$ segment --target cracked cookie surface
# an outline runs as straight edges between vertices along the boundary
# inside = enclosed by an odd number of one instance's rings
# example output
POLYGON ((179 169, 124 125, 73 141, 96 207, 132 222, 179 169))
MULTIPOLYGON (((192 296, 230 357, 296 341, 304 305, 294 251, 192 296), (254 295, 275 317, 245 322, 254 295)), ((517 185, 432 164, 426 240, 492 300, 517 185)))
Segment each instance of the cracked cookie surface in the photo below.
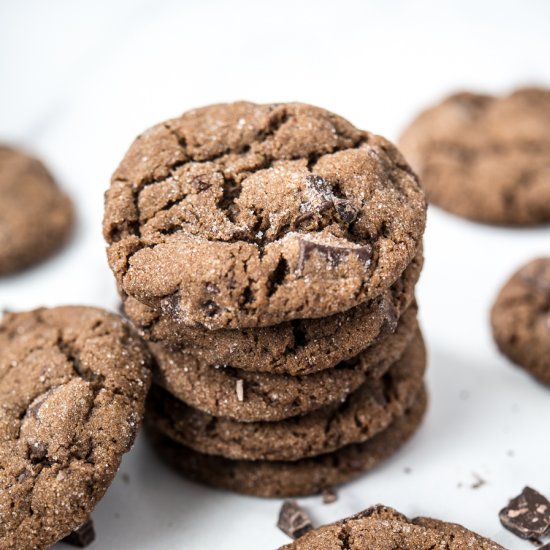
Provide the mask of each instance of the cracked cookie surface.
POLYGON ((38 160, 22 152, 6 146, 0 146, 0 275, 11 274, 43 260, 52 254, 65 243, 72 229, 74 215, 72 203, 55 182, 43 164, 38 160))
POLYGON ((150 357, 141 340, 121 318, 102 310, 85 307, 59 307, 5 315, 0 324, 0 548, 14 550, 47 548, 83 524, 114 478, 122 456, 132 445, 143 415, 145 398, 150 384, 150 357))
POLYGON ((343 361, 351 359, 370 346, 395 331, 400 317, 413 301, 415 286, 419 278, 423 263, 422 250, 420 250, 400 278, 383 294, 350 310, 319 319, 299 319, 269 327, 254 328, 241 330, 231 329, 210 330, 187 327, 129 297, 125 297, 123 310, 132 323, 137 326, 142 336, 176 352, 188 352, 211 364, 236 368, 249 371, 276 374, 305 375, 331 368, 343 361))
POLYGON ((360 513, 340 521, 310 531, 293 542, 280 548, 280 550, 393 550, 397 549, 402 550, 505 550, 502 546, 467 529, 460 525, 424 517, 410 519, 393 509, 382 505, 376 505, 360 513))
POLYGON ((189 478, 212 486, 255 496, 268 497, 304 496, 318 493, 325 489, 348 482, 374 467, 399 450, 415 432, 422 420, 427 406, 427 394, 422 388, 410 409, 397 419, 385 430, 363 443, 349 445, 331 453, 291 462, 286 461, 253 461, 233 460, 218 456, 199 453, 164 436, 149 427, 148 434, 159 454, 170 464, 189 478))
POLYGON ((375 380, 384 374, 390 366, 400 358, 418 330, 417 305, 412 305, 403 315, 396 330, 355 357, 332 368, 308 375, 294 376, 283 374, 257 373, 211 364, 190 353, 168 351, 160 344, 149 344, 155 358, 155 382, 189 405, 212 415, 226 417, 245 422, 280 420, 310 412, 329 404, 343 401, 351 393, 370 380, 375 380))
POLYGON ((481 222, 510 225, 532 225, 550 222, 550 90, 529 88, 519 90, 507 96, 498 97, 464 92, 450 96, 441 103, 421 113, 404 132, 399 142, 399 146, 421 179, 429 201, 455 214, 481 222))
POLYGON ((409 345, 404 354, 381 378, 367 381, 343 401, 304 415, 275 422, 239 422, 231 419, 213 416, 188 406, 158 387, 153 387, 148 402, 148 418, 155 427, 172 439, 202 453, 220 455, 228 458, 246 460, 296 460, 331 452, 350 444, 364 442, 384 430, 410 406, 421 388, 426 362, 426 351, 419 332, 417 338, 409 345))
POLYGON ((317 318, 343 311, 379 295, 393 284, 416 254, 425 225, 425 200, 418 180, 395 147, 383 138, 357 129, 340 117, 319 108, 301 104, 258 105, 242 102, 199 108, 152 128, 137 138, 113 176, 105 201, 104 235, 108 243, 108 259, 120 287, 127 294, 186 325, 213 329, 267 326, 298 318, 317 318))
POLYGON ((550 257, 535 259, 519 269, 502 288, 497 297, 491 313, 491 319, 494 338, 500 350, 515 363, 529 372, 543 383, 550 385, 550 257))

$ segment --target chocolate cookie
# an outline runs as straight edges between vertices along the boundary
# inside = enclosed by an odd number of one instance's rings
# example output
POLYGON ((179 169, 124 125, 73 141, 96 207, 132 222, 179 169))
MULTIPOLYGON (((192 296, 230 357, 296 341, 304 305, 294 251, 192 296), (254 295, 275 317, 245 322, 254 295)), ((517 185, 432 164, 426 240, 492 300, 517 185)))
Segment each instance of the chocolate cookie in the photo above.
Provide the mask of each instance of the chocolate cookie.
POLYGON ((332 453, 291 462, 277 461, 241 461, 199 453, 151 430, 148 431, 158 453, 170 464, 179 470, 188 478, 216 487, 251 495, 266 497, 280 497, 308 495, 318 493, 326 489, 348 482, 362 474, 393 454, 413 435, 423 418, 427 403, 426 390, 422 390, 412 406, 403 416, 394 421, 390 427, 364 443, 354 444, 342 448, 332 453))
POLYGON ((396 327, 400 316, 413 300, 415 287, 423 265, 422 248, 404 272, 391 288, 378 297, 350 310, 321 319, 295 320, 270 327, 243 330, 225 329, 213 331, 197 328, 191 328, 176 322, 129 297, 124 301, 124 312, 145 338, 173 348, 178 351, 188 351, 210 364, 223 365, 255 372, 297 375, 309 374, 333 367, 340 362, 353 358, 376 341, 392 333, 396 327))
POLYGON ((176 397, 191 406, 215 416, 227 417, 246 422, 279 420, 313 411, 331 403, 340 402, 367 381, 379 378, 400 357, 418 329, 417 308, 414 304, 402 315, 396 332, 377 342, 356 357, 333 368, 309 375, 296 376, 249 372, 234 368, 208 364, 195 355, 185 352, 170 352, 158 344, 149 344, 156 359, 155 381, 176 397))
POLYGON ((424 344, 421 335, 409 346, 402 357, 379 379, 369 380, 343 402, 333 404, 305 415, 274 422, 255 422, 243 423, 230 419, 213 416, 188 406, 157 387, 153 387, 148 402, 148 418, 155 427, 172 439, 199 452, 241 460, 276 460, 290 461, 332 452, 348 444, 363 442, 384 430, 411 405, 421 386, 426 360, 424 344))
POLYGON ((494 339, 502 352, 514 362, 528 371, 543 383, 550 384, 550 258, 540 258, 530 262, 517 271, 505 285, 500 292, 492 309, 491 318, 494 339))
POLYGON ((130 449, 143 416, 145 398, 150 384, 149 356, 142 342, 119 317, 98 309, 83 307, 61 307, 6 315, 0 324, 0 549, 46 549, 83 524, 114 478, 123 454, 130 449))
POLYGON ((48 171, 40 161, 12 148, 0 145, 0 276, 18 271, 44 259, 57 250, 66 240, 73 226, 73 208, 70 200, 57 185, 48 171))
POLYGON ((418 172, 430 201, 449 211, 464 217, 489 223, 523 225, 539 224, 550 221, 550 90, 529 88, 519 90, 507 96, 499 97, 469 93, 458 93, 422 113, 401 136, 400 146, 407 158, 418 172))
POLYGON ((391 508, 380 505, 376 505, 358 514, 340 521, 309 531, 292 543, 281 547, 280 550, 331 550, 343 548, 350 550, 432 550, 436 549, 447 550, 506 550, 492 541, 470 531, 460 525, 422 517, 410 520, 402 514, 391 508))
POLYGON ((339 116, 304 104, 259 105, 242 102, 196 109, 150 129, 135 141, 115 173, 106 196, 104 235, 109 245, 109 263, 123 292, 185 324, 213 329, 266 326, 299 318, 318 318, 344 311, 382 293, 394 283, 416 254, 425 225, 425 201, 419 182, 396 148, 383 138, 358 130, 339 116))

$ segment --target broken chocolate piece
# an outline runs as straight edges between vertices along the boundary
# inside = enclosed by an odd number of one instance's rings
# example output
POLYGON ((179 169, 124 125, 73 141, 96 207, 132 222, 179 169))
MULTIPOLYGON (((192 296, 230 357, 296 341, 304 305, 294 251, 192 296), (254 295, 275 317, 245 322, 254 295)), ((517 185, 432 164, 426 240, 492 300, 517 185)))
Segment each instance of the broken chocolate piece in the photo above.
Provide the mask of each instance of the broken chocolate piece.
POLYGON ((91 544, 95 539, 95 531, 93 522, 90 518, 89 520, 62 540, 63 543, 80 548, 84 548, 91 544))
POLYGON ((336 489, 332 487, 325 489, 322 493, 323 504, 329 504, 334 503, 338 499, 338 495, 336 489))
POLYGON ((352 204, 349 200, 337 198, 334 198, 333 201, 334 206, 338 215, 343 222, 347 224, 350 224, 355 221, 359 213, 359 209, 352 204))
POLYGON ((530 539, 534 539, 539 537, 550 531, 550 502, 542 495, 530 487, 525 487, 522 493, 518 496, 512 499, 507 506, 500 511, 499 516, 501 522, 503 526, 521 538, 530 539))
POLYGON ((300 507, 296 501, 285 501, 281 508, 277 525, 283 532, 293 539, 297 539, 314 528, 309 515, 300 507))

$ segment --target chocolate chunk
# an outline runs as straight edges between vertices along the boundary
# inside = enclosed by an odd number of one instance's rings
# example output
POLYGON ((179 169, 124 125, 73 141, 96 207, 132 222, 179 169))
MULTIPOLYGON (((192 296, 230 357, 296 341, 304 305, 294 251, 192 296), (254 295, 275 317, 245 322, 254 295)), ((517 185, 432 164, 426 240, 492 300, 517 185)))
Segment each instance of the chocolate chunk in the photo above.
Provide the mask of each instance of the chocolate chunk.
POLYGON ((370 262, 372 255, 372 247, 367 245, 356 247, 341 247, 324 245, 305 239, 300 239, 300 246, 298 262, 296 272, 302 275, 305 265, 305 263, 314 251, 326 257, 329 263, 334 266, 338 265, 342 260, 350 254, 356 254, 361 261, 366 264, 370 262))
POLYGON ((80 548, 84 548, 91 544, 95 539, 95 531, 93 522, 90 518, 89 520, 62 540, 63 543, 80 548))
POLYGON ((550 532, 550 502, 542 495, 530 487, 525 487, 522 493, 510 501, 508 505, 500 511, 499 516, 501 522, 503 526, 521 538, 532 539, 542 536, 546 533, 550 532))
POLYGON ((351 224, 357 217, 359 213, 359 209, 346 199, 334 198, 333 201, 334 206, 338 215, 343 222, 347 224, 351 224))
POLYGON ((28 443, 28 455, 31 462, 36 463, 41 461, 45 459, 47 455, 47 447, 44 443, 38 442, 28 443))
POLYGON ((334 489, 333 487, 325 489, 322 493, 323 504, 330 504, 336 502, 338 498, 338 496, 337 492, 335 488, 334 489))
POLYGON ((281 530, 291 538, 296 539, 313 529, 313 525, 309 516, 298 504, 296 501, 285 501, 281 508, 277 525, 281 530))

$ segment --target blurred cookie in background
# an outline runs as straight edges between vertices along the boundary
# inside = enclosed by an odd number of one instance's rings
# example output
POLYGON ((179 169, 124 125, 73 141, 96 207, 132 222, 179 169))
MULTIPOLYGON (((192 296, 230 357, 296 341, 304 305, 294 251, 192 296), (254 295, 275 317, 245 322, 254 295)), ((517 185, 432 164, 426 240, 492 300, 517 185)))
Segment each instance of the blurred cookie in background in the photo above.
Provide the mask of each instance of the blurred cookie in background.
POLYGON ((59 187, 42 162, 21 151, 4 145, 0 145, 0 276, 17 272, 47 258, 60 248, 67 241, 74 224, 74 209, 71 200, 59 187))
POLYGON ((450 212, 466 218, 492 224, 527 226, 550 222, 550 90, 539 88, 522 88, 508 95, 499 97, 468 92, 457 93, 421 113, 402 134, 399 144, 401 150, 420 177, 430 202, 450 212))
POLYGON ((518 270, 503 287, 497 297, 491 313, 491 320, 494 338, 499 348, 509 359, 529 372, 543 383, 550 385, 550 257, 534 259, 518 270))

